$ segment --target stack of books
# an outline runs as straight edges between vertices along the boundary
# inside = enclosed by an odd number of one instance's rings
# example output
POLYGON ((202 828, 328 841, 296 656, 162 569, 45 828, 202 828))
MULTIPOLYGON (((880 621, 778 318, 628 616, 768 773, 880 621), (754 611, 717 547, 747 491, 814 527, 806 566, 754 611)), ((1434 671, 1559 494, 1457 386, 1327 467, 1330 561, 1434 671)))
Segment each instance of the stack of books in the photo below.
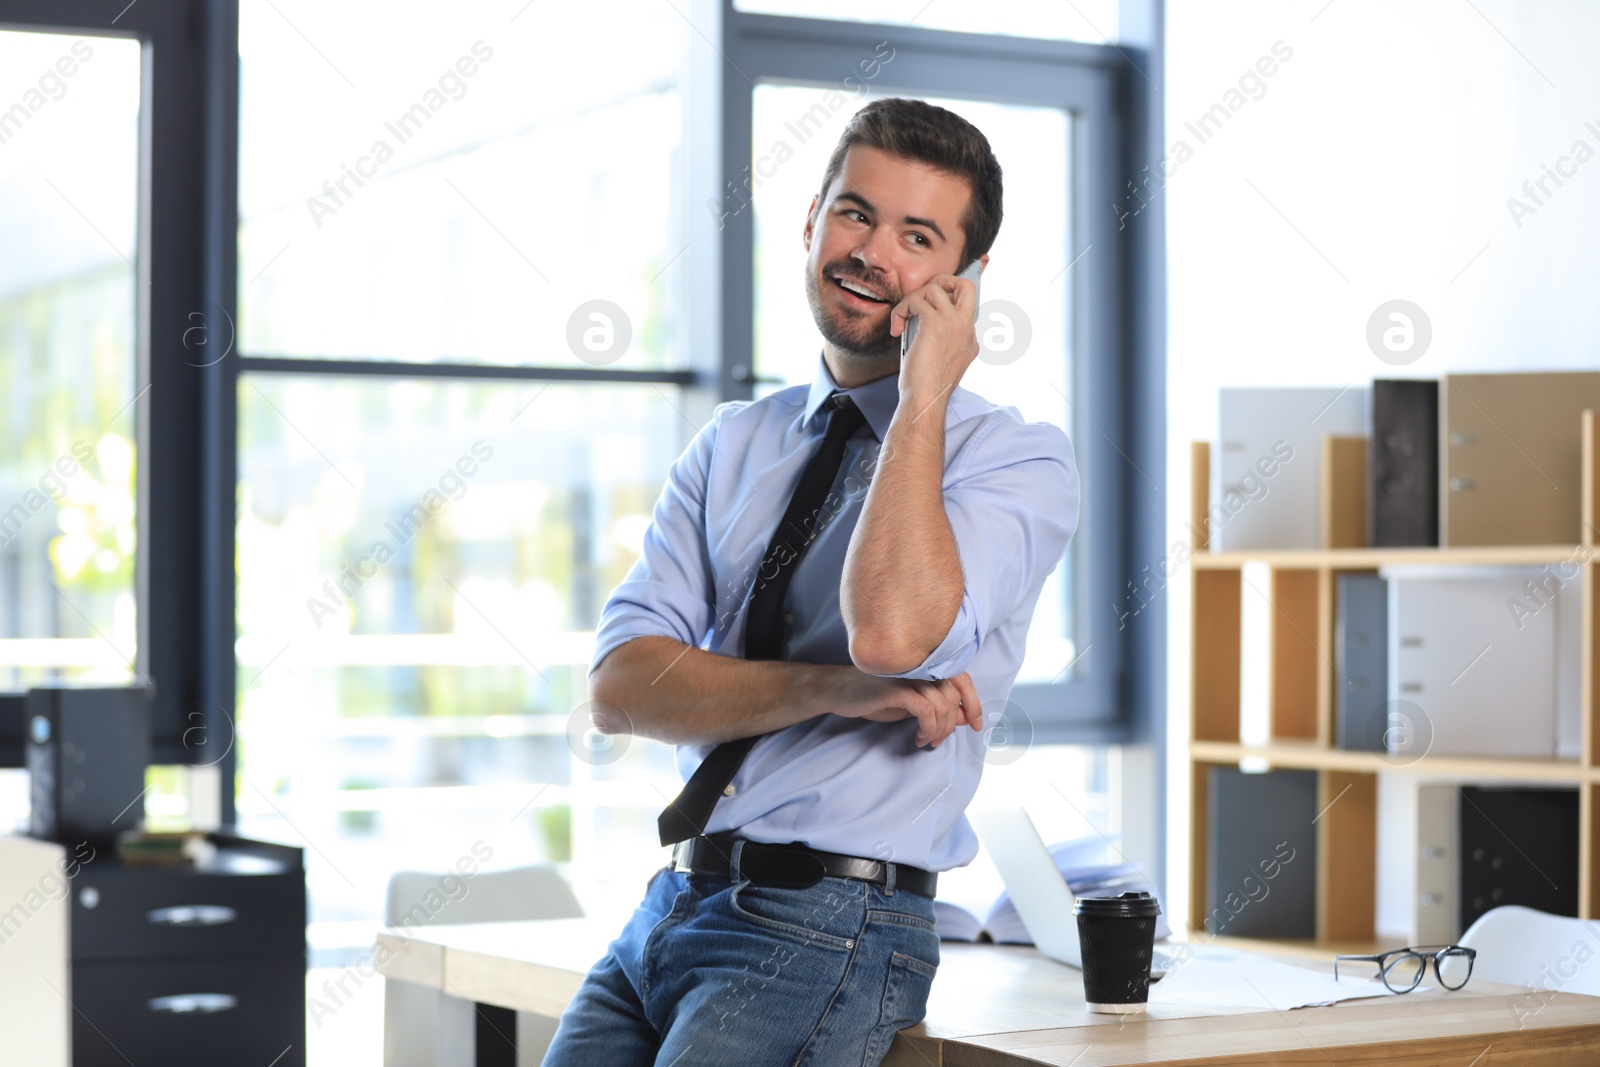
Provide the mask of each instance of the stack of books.
POLYGON ((216 857, 217 849, 207 833, 200 831, 153 833, 140 831, 122 833, 116 840, 117 858, 126 866, 205 866, 216 857))

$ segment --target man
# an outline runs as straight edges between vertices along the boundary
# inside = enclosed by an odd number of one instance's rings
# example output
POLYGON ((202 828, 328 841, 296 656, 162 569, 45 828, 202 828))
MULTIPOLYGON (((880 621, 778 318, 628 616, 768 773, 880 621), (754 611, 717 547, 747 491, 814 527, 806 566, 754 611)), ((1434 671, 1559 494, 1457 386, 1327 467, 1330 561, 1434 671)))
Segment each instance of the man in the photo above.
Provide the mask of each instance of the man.
POLYGON ((604 608, 590 681, 600 727, 674 742, 689 783, 660 819, 662 843, 675 843, 672 865, 655 874, 643 903, 566 1010, 547 1065, 875 1065, 899 1029, 920 1021, 939 956, 932 909, 935 873, 970 862, 978 844, 963 814, 983 770, 982 706, 1001 707, 1019 668, 1033 605, 1077 524, 1078 484, 1071 445, 1060 430, 987 403, 957 384, 976 355, 974 284, 954 276, 975 260, 985 265, 1001 219, 1001 170, 981 132, 953 113, 917 100, 883 99, 861 109, 845 129, 805 221, 806 293, 824 343, 815 381, 755 401, 722 404, 671 470, 638 562, 604 608), (919 329, 902 362, 899 337, 912 315, 919 329))

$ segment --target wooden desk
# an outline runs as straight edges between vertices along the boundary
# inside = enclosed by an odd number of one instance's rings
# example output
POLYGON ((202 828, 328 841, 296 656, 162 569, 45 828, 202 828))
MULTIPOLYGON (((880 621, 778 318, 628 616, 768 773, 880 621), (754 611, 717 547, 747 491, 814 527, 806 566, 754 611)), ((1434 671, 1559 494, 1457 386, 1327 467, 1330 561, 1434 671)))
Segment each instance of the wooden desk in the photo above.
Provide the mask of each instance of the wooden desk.
MULTIPOLYGON (((1086 1011, 1079 973, 1047 959, 1030 948, 946 944, 924 1023, 899 1034, 885 1067, 1101 1067, 1259 1064, 1400 1065, 1407 1067, 1498 1067, 1511 1064, 1556 1067, 1590 1067, 1600 1062, 1600 999, 1572 994, 1540 994, 1544 1007, 1530 1015, 1527 990, 1475 980, 1460 992, 1411 994, 1285 1012, 1244 1010, 1222 1016, 1153 1005, 1147 1017, 1133 1021, 1086 1011)), ((457 997, 503 1008, 557 1016, 620 927, 619 922, 584 919, 425 928, 411 940, 380 934, 379 970, 384 976, 427 984, 457 997)))

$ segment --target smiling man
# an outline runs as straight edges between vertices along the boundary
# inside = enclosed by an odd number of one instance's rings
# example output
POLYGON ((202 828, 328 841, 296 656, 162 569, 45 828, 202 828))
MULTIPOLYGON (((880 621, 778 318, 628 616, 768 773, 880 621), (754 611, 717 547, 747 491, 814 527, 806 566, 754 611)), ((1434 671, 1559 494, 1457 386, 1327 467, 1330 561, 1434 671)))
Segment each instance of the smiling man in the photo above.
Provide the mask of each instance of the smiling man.
POLYGON ((867 105, 848 123, 805 218, 806 293, 823 342, 815 380, 757 400, 722 404, 671 470, 638 562, 604 607, 590 681, 598 726, 673 743, 688 784, 658 820, 673 861, 653 877, 642 904, 568 1006, 546 1065, 877 1065, 898 1030, 921 1020, 939 955, 932 905, 937 872, 970 862, 978 843, 964 815, 984 768, 983 708, 996 717, 1019 670, 1034 603, 1077 525, 1078 483, 1071 444, 1060 430, 987 402, 958 384, 977 353, 974 284, 954 276, 975 260, 986 265, 1002 216, 1001 169, 981 131, 953 113, 917 100, 885 99, 867 105), (913 315, 919 331, 902 361, 899 337, 913 315))

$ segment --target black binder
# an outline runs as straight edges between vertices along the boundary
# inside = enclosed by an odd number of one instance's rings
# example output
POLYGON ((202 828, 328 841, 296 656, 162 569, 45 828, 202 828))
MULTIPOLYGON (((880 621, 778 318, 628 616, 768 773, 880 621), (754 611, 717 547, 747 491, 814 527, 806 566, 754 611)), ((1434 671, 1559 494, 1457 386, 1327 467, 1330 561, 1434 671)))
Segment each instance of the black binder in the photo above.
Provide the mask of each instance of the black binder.
POLYGON ((1336 743, 1342 750, 1385 751, 1385 737, 1388 677, 1387 634, 1388 581, 1376 576, 1360 574, 1338 574, 1335 632, 1335 679, 1336 743))
POLYGON ((1205 929, 1216 935, 1300 939, 1315 938, 1317 771, 1285 770, 1249 774, 1228 766, 1210 767, 1205 929))
POLYGON ((1555 915, 1578 916, 1578 881, 1579 801, 1577 789, 1482 787, 1463 786, 1460 790, 1460 855, 1461 869, 1460 926, 1463 931, 1484 913, 1498 906, 1517 904, 1555 915))
POLYGON ((1377 379, 1372 382, 1372 428, 1369 487, 1369 544, 1375 547, 1430 546, 1439 545, 1439 442, 1438 381, 1422 379, 1377 379))

